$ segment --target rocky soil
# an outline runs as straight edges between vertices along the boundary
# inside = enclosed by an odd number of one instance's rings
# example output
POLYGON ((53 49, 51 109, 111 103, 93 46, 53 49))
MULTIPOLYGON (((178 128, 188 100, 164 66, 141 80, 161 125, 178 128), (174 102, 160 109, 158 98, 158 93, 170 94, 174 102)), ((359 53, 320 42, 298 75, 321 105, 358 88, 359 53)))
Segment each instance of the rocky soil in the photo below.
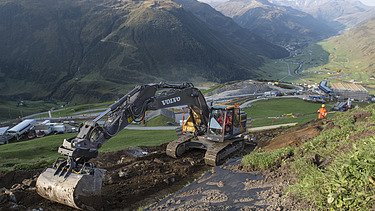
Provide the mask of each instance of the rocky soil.
MULTIPOLYGON (((144 147, 125 150, 113 153, 103 153, 93 162, 98 166, 107 170, 102 193, 102 203, 101 210, 134 209, 141 207, 151 210, 184 210, 188 209, 203 210, 217 209, 222 210, 232 209, 239 210, 293 210, 306 207, 292 197, 283 194, 285 189, 295 178, 291 178, 288 173, 288 166, 284 165, 276 170, 265 172, 254 172, 250 169, 243 168, 240 161, 242 156, 251 152, 255 146, 251 143, 247 143, 244 151, 235 155, 222 166, 213 168, 205 166, 203 158, 204 151, 192 151, 185 154, 182 158, 176 159, 168 157, 165 153, 166 144, 156 147, 144 147)), ((44 169, 15 171, 0 175, 0 210, 68 210, 72 208, 52 202, 41 197, 35 192, 35 182, 37 177, 44 169)), ((320 130, 318 123, 308 126, 300 126, 289 130, 281 129, 252 133, 252 138, 259 146, 266 149, 286 146, 279 143, 288 136, 288 145, 297 145, 318 134, 320 130)))

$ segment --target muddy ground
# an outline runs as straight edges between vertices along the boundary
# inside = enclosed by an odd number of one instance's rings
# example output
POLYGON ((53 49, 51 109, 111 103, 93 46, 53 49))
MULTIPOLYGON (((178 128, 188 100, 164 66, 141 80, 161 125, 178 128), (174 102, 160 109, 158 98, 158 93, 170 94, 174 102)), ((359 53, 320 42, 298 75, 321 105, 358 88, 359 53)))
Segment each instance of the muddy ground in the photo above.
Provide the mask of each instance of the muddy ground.
MULTIPOLYGON (((241 167, 240 158, 244 155, 250 153, 254 148, 253 144, 247 143, 244 152, 238 153, 223 166, 212 168, 206 166, 203 159, 204 151, 191 151, 185 154, 182 158, 176 159, 168 157, 165 153, 166 144, 156 147, 142 147, 111 153, 102 154, 93 162, 98 166, 107 170, 102 193, 102 203, 101 210, 132 210, 141 207, 153 210, 166 208, 174 210, 193 209, 242 209, 246 210, 261 209, 293 209, 298 207, 293 200, 281 198, 284 188, 294 179, 287 176, 289 171, 281 169, 273 172, 251 172, 241 167)), ((10 172, 0 176, 0 198, 0 210, 29 210, 33 209, 54 210, 72 210, 71 208, 52 202, 41 197, 35 192, 35 181, 42 169, 19 171, 10 172)), ((280 129, 269 131, 258 132, 251 135, 259 147, 274 149, 287 145, 296 146, 317 135, 320 130, 319 124, 315 123, 311 125, 302 125, 288 130, 280 129)))

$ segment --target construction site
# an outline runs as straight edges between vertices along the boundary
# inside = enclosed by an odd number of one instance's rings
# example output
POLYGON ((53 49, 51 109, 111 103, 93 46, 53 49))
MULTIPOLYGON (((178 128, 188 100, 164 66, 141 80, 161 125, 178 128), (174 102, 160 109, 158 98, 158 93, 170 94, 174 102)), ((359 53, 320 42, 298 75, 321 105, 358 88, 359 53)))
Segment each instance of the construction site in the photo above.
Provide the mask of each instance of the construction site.
MULTIPOLYGON (((174 85, 161 83, 139 86, 101 112, 96 117, 85 122, 80 127, 79 132, 58 137, 67 137, 46 148, 52 159, 59 155, 52 164, 49 159, 40 163, 28 164, 22 163, 15 165, 12 144, 5 145, 0 152, 0 158, 5 159, 0 168, 9 170, 0 172, 0 210, 140 210, 299 210, 316 209, 319 205, 305 197, 317 190, 300 188, 307 187, 300 178, 306 177, 307 167, 321 173, 330 168, 350 154, 355 143, 360 147, 365 143, 373 144, 374 130, 373 120, 375 113, 373 105, 363 108, 354 109, 338 115, 331 114, 327 119, 316 119, 316 105, 301 101, 303 96, 293 95, 293 102, 302 102, 304 109, 309 105, 313 111, 313 117, 306 116, 303 121, 290 124, 268 125, 261 127, 252 127, 249 123, 248 110, 258 108, 252 104, 262 100, 238 89, 239 95, 229 90, 235 96, 231 98, 220 95, 223 91, 217 93, 215 98, 227 103, 208 105, 201 91, 190 84, 174 85), (176 138, 168 139, 170 132, 160 131, 165 140, 152 146, 118 147, 127 140, 121 140, 116 149, 109 151, 104 147, 113 139, 124 129, 133 122, 141 122, 147 111, 160 110, 165 108, 187 106, 184 110, 190 115, 181 114, 180 126, 175 126, 177 134, 176 138), (292 192, 287 194, 289 186, 298 187, 292 192)), ((291 113, 290 115, 280 115, 282 122, 287 119, 293 121, 304 114, 291 113)), ((142 136, 145 131, 139 131, 143 143, 152 142, 157 136, 142 136)), ((32 145, 40 140, 36 140, 14 143, 21 148, 22 143, 32 145)), ((281 99, 275 99, 276 110, 281 109, 281 99)), ((371 203, 364 201, 359 207, 375 206, 371 203)), ((26 158, 38 157, 35 147, 30 149, 35 152, 26 158)), ((47 130, 48 123, 35 128, 39 130, 47 130)), ((158 112, 170 116, 174 115, 170 112, 158 112)), ((326 207, 339 206, 330 202, 326 207)), ((267 120, 273 111, 267 110, 267 120)), ((326 192, 321 193, 325 202, 326 192)), ((32 124, 31 120, 22 124, 32 124)), ((308 109, 306 115, 312 115, 308 109)), ((268 88, 262 92, 270 92, 268 88)), ((369 182, 363 184, 367 187, 369 182)))

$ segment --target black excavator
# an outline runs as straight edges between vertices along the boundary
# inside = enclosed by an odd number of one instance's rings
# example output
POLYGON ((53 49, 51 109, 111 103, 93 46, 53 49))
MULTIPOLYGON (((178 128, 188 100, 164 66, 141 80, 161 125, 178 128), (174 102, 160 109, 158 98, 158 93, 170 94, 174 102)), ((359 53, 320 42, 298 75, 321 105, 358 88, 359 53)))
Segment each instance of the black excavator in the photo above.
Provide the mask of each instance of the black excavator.
POLYGON ((38 194, 50 200, 79 209, 92 210, 97 209, 97 205, 93 204, 93 201, 97 202, 100 197, 105 170, 96 167, 88 161, 98 156, 98 150, 108 140, 131 123, 142 121, 147 111, 180 106, 188 106, 189 117, 183 123, 182 127, 178 129, 178 139, 169 143, 166 150, 167 155, 177 158, 187 150, 196 148, 206 150, 205 157, 206 164, 214 166, 218 165, 231 154, 242 149, 244 145, 247 115, 241 111, 239 106, 208 106, 202 93, 190 83, 186 83, 178 85, 160 83, 158 84, 149 84, 136 87, 112 105, 93 120, 85 122, 75 138, 64 140, 58 151, 63 157, 56 160, 52 167, 47 169, 39 175, 36 184, 38 194), (97 122, 105 117, 105 121, 102 125, 97 122))

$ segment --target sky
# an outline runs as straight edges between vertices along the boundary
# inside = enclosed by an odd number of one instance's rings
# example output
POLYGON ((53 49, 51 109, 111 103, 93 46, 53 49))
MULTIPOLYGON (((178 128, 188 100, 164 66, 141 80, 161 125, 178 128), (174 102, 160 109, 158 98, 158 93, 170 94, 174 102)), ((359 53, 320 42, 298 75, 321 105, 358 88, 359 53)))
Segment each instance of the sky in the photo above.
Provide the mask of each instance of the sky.
POLYGON ((361 2, 367 5, 371 6, 375 6, 375 0, 361 0, 361 2))

